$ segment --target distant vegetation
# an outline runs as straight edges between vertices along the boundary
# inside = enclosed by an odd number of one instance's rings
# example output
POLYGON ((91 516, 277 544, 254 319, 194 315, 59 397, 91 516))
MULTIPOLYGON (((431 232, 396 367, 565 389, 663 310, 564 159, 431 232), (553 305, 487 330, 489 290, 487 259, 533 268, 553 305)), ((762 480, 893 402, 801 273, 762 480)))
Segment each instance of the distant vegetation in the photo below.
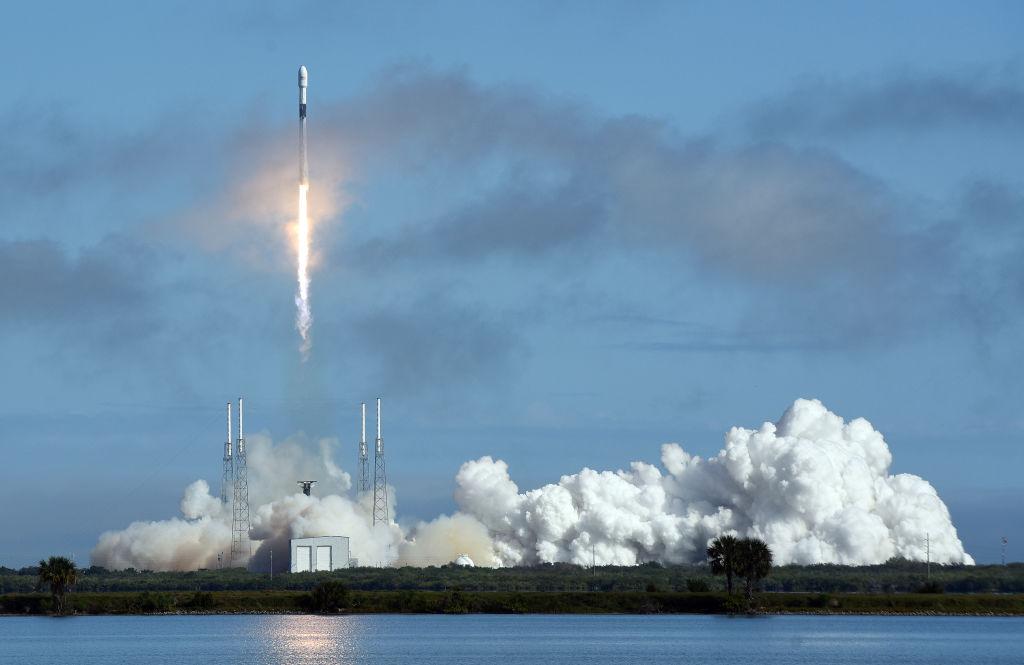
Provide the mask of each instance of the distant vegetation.
MULTIPOLYGON (((77 583, 69 599, 86 592, 105 591, 135 592, 280 590, 309 591, 318 583, 330 580, 342 581, 351 592, 376 590, 445 592, 458 588, 465 592, 486 591, 509 592, 646 592, 649 588, 662 592, 724 592, 726 580, 712 575, 709 565, 663 566, 654 562, 632 567, 600 566, 592 569, 568 564, 551 564, 528 567, 497 569, 449 566, 421 568, 356 568, 324 573, 276 574, 272 579, 265 573, 253 573, 238 569, 162 573, 130 570, 112 571, 94 567, 78 570, 77 583)), ((760 582, 761 590, 815 593, 905 593, 940 590, 947 594, 966 593, 1024 593, 1024 564, 977 566, 932 566, 930 581, 924 563, 894 560, 882 565, 856 567, 832 565, 772 567, 770 576, 760 582)), ((0 593, 26 593, 50 590, 40 583, 38 565, 17 570, 0 567, 0 593)))
POLYGON ((252 612, 383 613, 726 613, 745 612, 788 613, 840 613, 1005 614, 1024 615, 1024 563, 1001 566, 932 566, 930 577, 925 564, 896 560, 877 566, 771 566, 771 550, 760 540, 719 538, 708 548, 709 565, 663 566, 655 562, 631 567, 583 567, 567 564, 498 569, 449 566, 422 568, 356 568, 324 573, 281 574, 273 576, 234 569, 171 573, 128 570, 78 569, 66 558, 54 557, 18 571, 0 567, 0 613, 15 614, 71 613, 112 614, 252 612), (744 595, 729 593, 732 577, 744 580, 744 595))
MULTIPOLYGON (((743 597, 722 592, 702 593, 664 591, 582 592, 485 592, 450 589, 446 591, 355 591, 336 593, 325 586, 319 591, 199 591, 77 592, 66 597, 68 612, 88 614, 233 613, 435 613, 439 614, 490 613, 594 614, 603 613, 645 614, 689 613, 720 614, 748 611, 743 597)), ((768 613, 852 614, 975 614, 1024 615, 1024 594, 868 594, 767 593, 754 595, 754 611, 768 613)), ((50 599, 46 593, 0 594, 0 614, 44 614, 51 610, 50 599)))

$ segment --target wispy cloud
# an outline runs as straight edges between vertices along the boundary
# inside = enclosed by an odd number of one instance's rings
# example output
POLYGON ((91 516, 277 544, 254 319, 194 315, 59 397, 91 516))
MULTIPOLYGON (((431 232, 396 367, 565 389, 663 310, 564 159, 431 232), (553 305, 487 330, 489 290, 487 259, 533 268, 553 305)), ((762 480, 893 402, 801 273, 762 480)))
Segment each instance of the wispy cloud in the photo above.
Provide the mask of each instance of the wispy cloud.
POLYGON ((150 277, 145 249, 123 238, 109 238, 100 244, 77 253, 70 253, 54 241, 36 240, 0 242, 0 300, 3 304, 3 315, 0 319, 0 325, 10 328, 41 322, 50 325, 84 325, 115 326, 131 317, 148 318, 154 285, 150 277))
POLYGON ((852 80, 821 79, 806 81, 786 94, 758 102, 749 109, 746 121, 748 130, 755 136, 776 138, 794 135, 852 135, 873 132, 916 132, 958 128, 981 129, 1018 134, 1024 130, 1024 76, 1008 67, 977 69, 956 74, 929 74, 906 72, 852 80))
MULTIPOLYGON (((340 334, 383 376, 406 372, 452 381, 509 371, 517 354, 529 349, 529 321, 517 319, 548 279, 560 279, 562 289, 597 288, 592 277, 626 265, 634 276, 600 282, 615 292, 579 298, 579 309, 601 299, 627 302, 642 290, 689 274, 702 280, 706 290, 742 289, 749 311, 733 329, 631 336, 623 343, 658 351, 775 351, 836 348, 890 341, 968 321, 979 329, 1000 325, 999 300, 1018 274, 1024 240, 1012 231, 1020 214, 1013 186, 974 186, 955 218, 931 220, 906 196, 827 149, 809 149, 758 140, 738 143, 722 137, 685 137, 667 122, 634 116, 607 116, 585 106, 524 87, 480 84, 463 73, 405 66, 386 73, 365 92, 321 109, 317 119, 318 272, 314 275, 314 300, 327 308, 345 302, 334 322, 321 309, 319 334, 340 334), (430 213, 404 212, 405 218, 378 217, 363 226, 340 224, 337 215, 350 195, 373 217, 372 186, 384 180, 409 180, 431 189, 430 213), (991 251, 968 240, 970 226, 983 218, 1001 219, 1002 251, 991 251), (394 308, 382 309, 389 288, 403 291, 394 308)), ((289 125, 246 124, 209 150, 231 163, 224 177, 156 224, 135 224, 130 232, 158 256, 188 249, 191 263, 216 275, 292 271, 286 232, 293 201, 294 137, 289 125)), ((208 328, 167 289, 157 289, 159 262, 132 261, 133 251, 63 250, 42 240, 7 248, 3 297, 11 302, 7 321, 37 322, 61 312, 105 322, 124 306, 153 314, 149 321, 183 330, 208 328)), ((144 152, 170 174, 185 169, 195 156, 162 149, 178 132, 153 129, 144 152)), ((950 108, 973 108, 994 122, 1018 103, 1012 89, 990 89, 987 102, 950 104, 950 108)), ((125 144, 117 138, 105 147, 87 141, 92 164, 117 166, 125 144)), ((922 106, 939 88, 952 96, 957 85, 897 86, 922 106)), ((861 110, 896 84, 846 93, 861 110)), ((676 317, 672 303, 646 311, 638 299, 628 313, 653 319, 676 317)), ((827 129, 853 112, 814 111, 827 129)), ((549 307, 542 315, 566 318, 564 308, 549 307)))

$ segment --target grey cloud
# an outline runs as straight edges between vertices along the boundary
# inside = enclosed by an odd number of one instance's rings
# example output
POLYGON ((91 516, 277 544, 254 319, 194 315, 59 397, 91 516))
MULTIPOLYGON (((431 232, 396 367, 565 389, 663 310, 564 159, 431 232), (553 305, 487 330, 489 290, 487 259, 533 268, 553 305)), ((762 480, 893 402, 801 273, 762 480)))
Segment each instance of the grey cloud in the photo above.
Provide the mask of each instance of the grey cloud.
POLYGON ((617 347, 635 350, 657 352, 690 353, 770 353, 800 351, 817 351, 834 350, 835 347, 824 344, 818 339, 775 340, 756 337, 738 336, 728 333, 715 335, 715 338, 642 342, 638 341, 622 343, 617 347))
POLYGON ((0 242, 0 300, 3 304, 1 324, 6 327, 32 323, 54 325, 91 323, 105 325, 115 319, 146 318, 152 286, 146 252, 137 246, 122 239, 109 238, 98 245, 84 250, 74 257, 56 243, 46 240, 14 241, 0 242))
POLYGON ((399 259, 435 259, 441 257, 458 260, 477 260, 497 255, 518 258, 542 257, 571 245, 576 249, 599 234, 606 220, 606 213, 596 192, 578 191, 571 187, 560 187, 552 190, 517 183, 451 211, 439 219, 407 226, 393 236, 373 239, 362 245, 344 251, 353 259, 369 263, 399 259))
POLYGON ((875 266, 892 261, 887 255, 895 237, 897 203, 888 189, 826 152, 791 149, 782 145, 758 144, 734 151, 705 145, 658 151, 621 162, 612 175, 612 186, 616 188, 621 235, 660 248, 691 253, 713 272, 739 275, 773 283, 825 278, 863 270, 865 261, 875 266))
POLYGON ((1015 318, 1020 305, 1024 302, 1024 189, 999 182, 984 180, 971 183, 963 194, 957 216, 949 225, 957 234, 958 248, 967 265, 965 277, 972 292, 987 295, 983 301, 965 299, 963 306, 964 315, 977 327, 982 329, 1005 323, 1015 318))
POLYGON ((927 221, 888 186, 829 152, 761 142, 733 147, 711 139, 685 140, 664 122, 640 117, 605 118, 579 105, 512 86, 482 87, 464 76, 407 67, 391 73, 365 95, 323 111, 319 130, 326 149, 349 156, 368 170, 382 165, 429 177, 457 190, 468 176, 485 169, 505 174, 497 186, 468 206, 459 202, 448 214, 401 223, 402 232, 366 238, 347 233, 346 243, 381 266, 396 258, 477 259, 498 255, 514 262, 528 257, 557 261, 579 254, 579 247, 598 241, 604 254, 644 256, 642 250, 699 264, 707 276, 745 283, 761 296, 769 326, 799 325, 851 341, 949 320, 959 298, 961 257, 956 254, 955 233, 927 221), (522 179, 522 172, 542 175, 522 179))
POLYGON ((38 207, 41 202, 83 186, 101 186, 131 194, 139 183, 145 184, 145 194, 149 194, 157 176, 187 178, 193 164, 209 165, 214 161, 210 142, 199 128, 185 124, 180 118, 163 119, 144 129, 131 132, 91 125, 86 121, 58 108, 45 107, 32 117, 31 128, 27 124, 22 103, 0 115, 0 210, 24 206, 38 207))
POLYGON ((453 383, 473 382, 507 369, 507 364, 514 355, 525 351, 517 330, 506 322, 492 318, 483 312, 480 307, 457 303, 444 296, 427 293, 405 302, 396 303, 362 314, 355 322, 352 333, 359 347, 369 356, 376 385, 386 385, 391 392, 407 394, 426 390, 439 385, 451 387, 453 383))
POLYGON ((474 258, 491 253, 536 255, 585 239, 598 231, 603 220, 603 212, 596 193, 578 192, 569 187, 540 192, 523 187, 514 187, 486 200, 478 202, 457 211, 437 225, 432 239, 448 254, 457 258, 474 258))
MULTIPOLYGON (((963 246, 960 221, 930 225, 897 192, 828 151, 803 149, 765 141, 733 146, 710 138, 686 139, 661 120, 631 116, 605 117, 580 104, 516 86, 482 86, 464 75, 404 65, 387 73, 366 93, 319 110, 315 125, 317 197, 324 191, 397 177, 425 178, 450 198, 447 208, 426 217, 360 227, 330 223, 327 213, 317 221, 325 259, 343 258, 346 265, 374 264, 393 272, 396 258, 413 259, 417 291, 437 290, 450 277, 430 264, 459 268, 472 283, 473 262, 496 256, 515 271, 525 259, 559 264, 582 253, 644 261, 652 255, 662 256, 661 267, 677 262, 700 266, 712 289, 716 279, 746 285, 761 303, 750 316, 788 341, 795 326, 809 334, 856 341, 956 320, 959 307, 991 310, 990 291, 975 288, 971 249, 963 246), (344 244, 327 235, 343 227, 344 244), (485 186, 469 181, 485 172, 485 186), (466 204, 466 190, 481 190, 466 204)), ((290 178, 295 166, 292 128, 248 125, 227 140, 226 151, 238 157, 227 185, 162 227, 170 235, 181 228, 203 236, 200 246, 209 252, 245 252, 251 266, 274 270, 290 265, 281 233, 293 205, 290 178)), ((480 304, 451 317, 465 316, 498 355, 516 346, 493 321, 503 301, 480 298, 480 304)), ((368 345, 384 343, 367 335, 368 345)), ((320 213, 332 207, 314 203, 320 213)))
POLYGON ((464 257, 492 254, 538 254, 588 239, 598 228, 607 231, 608 240, 691 255, 715 271, 775 282, 851 271, 850 256, 876 263, 892 260, 884 255, 894 236, 900 204, 887 188, 830 153, 762 143, 733 150, 709 140, 685 141, 662 122, 635 117, 605 119, 579 106, 513 87, 482 88, 460 74, 443 75, 407 68, 389 76, 368 95, 325 111, 320 132, 330 149, 368 164, 382 162, 414 170, 429 164, 459 184, 460 173, 499 163, 513 164, 512 179, 473 204, 435 219, 410 221, 414 234, 374 240, 376 252, 464 257), (532 181, 515 176, 525 170, 547 174, 532 181))
POLYGON ((1017 132, 1024 130, 1024 82, 1017 76, 1000 71, 983 70, 955 75, 926 75, 911 73, 854 81, 819 80, 805 83, 782 97, 763 101, 750 108, 747 119, 748 130, 756 136, 815 135, 841 135, 880 131, 914 132, 955 127, 981 128, 1017 132))
POLYGON ((606 326, 611 336, 625 340, 609 344, 609 348, 672 353, 772 353, 796 351, 826 351, 839 347, 838 340, 827 341, 812 330, 794 332, 774 329, 755 322, 734 331, 696 321, 684 321, 629 314, 619 315, 603 315, 590 319, 594 324, 606 326))
MULTIPOLYGON (((328 181, 376 182, 382 171, 389 177, 429 178, 439 190, 461 194, 482 173, 496 173, 486 189, 468 204, 456 199, 445 212, 365 231, 347 228, 339 255, 358 258, 479 259, 495 254, 513 259, 578 251, 579 245, 602 238, 610 250, 640 247, 696 259, 713 273, 778 284, 836 278, 855 280, 868 264, 877 271, 888 271, 904 250, 898 250, 901 202, 883 185, 831 153, 765 143, 732 148, 709 139, 687 141, 664 122, 640 117, 603 117, 578 104, 514 86, 481 86, 462 74, 442 74, 411 66, 395 68, 363 95, 321 109, 316 126, 318 194, 328 181)), ((210 210, 222 221, 213 228, 237 240, 220 239, 215 247, 245 246, 253 241, 252 224, 237 223, 238 214, 222 212, 233 205, 247 219, 263 214, 268 229, 279 225, 285 210, 274 210, 269 201, 290 203, 291 197, 273 183, 286 183, 294 162, 291 132, 242 130, 232 143, 246 155, 236 183, 217 195, 224 198, 180 217, 206 230, 210 210)))
POLYGON ((1024 234, 1024 227, 1021 223, 1024 219, 1024 192, 1014 188, 1006 183, 987 180, 975 180, 966 187, 960 202, 960 214, 963 219, 976 220, 988 226, 997 226, 1010 227, 1016 234, 1024 234))
POLYGON ((545 97, 530 89, 507 85, 483 87, 461 73, 442 74, 414 65, 401 65, 386 71, 366 94, 322 110, 317 124, 317 142, 349 156, 366 168, 382 164, 423 171, 442 172, 446 169, 479 165, 482 160, 498 158, 512 160, 565 157, 574 154, 583 157, 592 140, 590 135, 595 119, 581 106, 573 102, 545 97))

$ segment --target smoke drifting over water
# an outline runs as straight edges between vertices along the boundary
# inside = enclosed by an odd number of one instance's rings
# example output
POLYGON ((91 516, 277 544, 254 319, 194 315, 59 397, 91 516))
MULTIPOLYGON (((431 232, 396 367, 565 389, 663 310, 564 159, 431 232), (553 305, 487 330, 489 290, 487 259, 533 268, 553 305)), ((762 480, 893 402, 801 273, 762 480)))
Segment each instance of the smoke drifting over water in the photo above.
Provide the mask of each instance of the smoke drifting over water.
MULTIPOLYGON (((701 562, 709 540, 726 532, 766 539, 778 563, 874 564, 896 556, 924 560, 927 537, 933 563, 974 563, 964 551, 945 505, 929 482, 909 474, 889 475, 892 456, 881 434, 862 418, 847 422, 815 400, 797 400, 776 424, 766 423, 755 431, 736 427, 727 432, 724 449, 710 459, 691 456, 675 443, 661 446, 662 468, 636 461, 629 470, 612 472, 585 469, 539 489, 520 492, 503 461, 485 457, 465 463, 457 474, 455 496, 461 512, 404 530, 395 523, 373 527, 368 496, 346 497, 350 478, 331 461, 336 442, 324 440, 315 456, 297 439, 275 445, 265 436, 249 437, 250 484, 254 513, 252 537, 260 543, 251 565, 266 570, 270 549, 286 553, 288 538, 319 535, 350 535, 352 554, 361 564, 434 565, 450 562, 463 552, 480 566, 562 562, 630 565, 646 561, 701 562), (299 477, 332 478, 324 487, 339 492, 320 497, 304 497, 290 481, 299 477)), ((126 530, 104 533, 91 556, 95 566, 182 570, 216 566, 218 553, 230 549, 230 516, 200 479, 187 488, 181 506, 183 518, 131 524, 126 530)), ((285 569, 288 563, 278 555, 274 568, 285 569)))

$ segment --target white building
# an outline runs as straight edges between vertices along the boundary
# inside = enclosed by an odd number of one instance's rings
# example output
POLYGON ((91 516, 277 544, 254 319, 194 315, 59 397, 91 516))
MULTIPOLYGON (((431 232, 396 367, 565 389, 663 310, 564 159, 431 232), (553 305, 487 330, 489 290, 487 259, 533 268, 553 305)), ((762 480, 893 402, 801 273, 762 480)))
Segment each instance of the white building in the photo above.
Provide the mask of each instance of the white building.
POLYGON ((290 540, 290 572, 294 573, 316 571, 330 571, 349 567, 349 538, 341 536, 325 536, 321 537, 299 538, 290 540))

